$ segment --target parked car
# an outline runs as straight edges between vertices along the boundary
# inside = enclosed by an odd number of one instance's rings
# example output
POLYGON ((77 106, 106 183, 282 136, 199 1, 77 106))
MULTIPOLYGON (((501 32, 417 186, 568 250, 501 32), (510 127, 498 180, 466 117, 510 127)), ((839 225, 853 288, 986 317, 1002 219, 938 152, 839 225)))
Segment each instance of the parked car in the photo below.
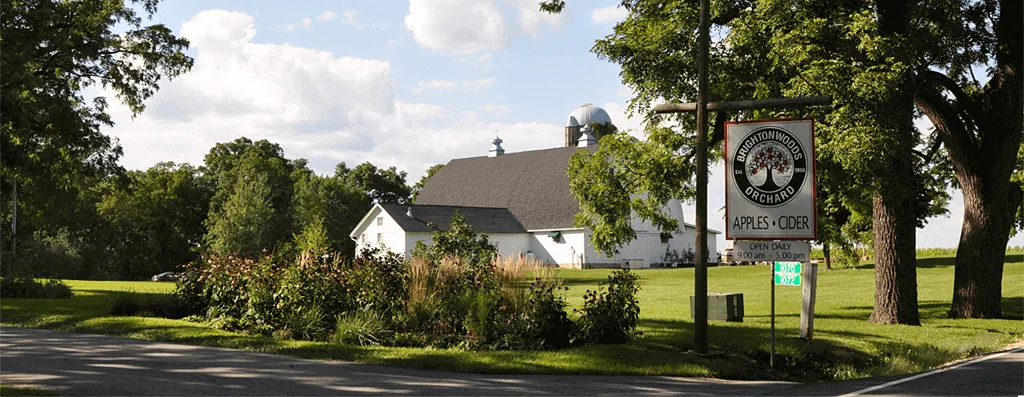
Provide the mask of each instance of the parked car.
POLYGON ((165 272, 153 276, 151 281, 178 281, 181 277, 181 273, 171 272, 165 272))

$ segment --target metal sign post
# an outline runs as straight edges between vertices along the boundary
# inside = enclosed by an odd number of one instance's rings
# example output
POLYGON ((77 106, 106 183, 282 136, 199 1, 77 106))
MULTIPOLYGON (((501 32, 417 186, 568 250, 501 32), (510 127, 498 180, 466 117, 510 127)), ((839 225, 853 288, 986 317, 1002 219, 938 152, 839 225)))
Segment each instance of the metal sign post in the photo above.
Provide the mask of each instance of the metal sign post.
POLYGON ((774 369, 775 337, 775 278, 776 276, 774 263, 772 266, 771 277, 772 281, 771 286, 771 319, 770 342, 770 368, 774 369))
POLYGON ((771 287, 771 318, 770 367, 774 369, 775 337, 775 285, 801 286, 801 272, 802 264, 799 262, 774 262, 771 267, 772 284, 771 287))

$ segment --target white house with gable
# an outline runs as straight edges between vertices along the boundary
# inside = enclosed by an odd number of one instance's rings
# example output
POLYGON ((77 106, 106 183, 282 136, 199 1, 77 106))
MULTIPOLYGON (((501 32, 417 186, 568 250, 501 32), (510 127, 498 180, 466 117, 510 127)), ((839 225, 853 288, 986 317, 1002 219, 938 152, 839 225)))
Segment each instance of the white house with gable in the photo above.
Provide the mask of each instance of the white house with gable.
MULTIPOLYGON (((497 137, 487 156, 452 160, 431 177, 419 194, 415 205, 376 204, 349 235, 357 244, 357 253, 369 246, 381 246, 409 257, 418 240, 430 245, 431 225, 445 231, 456 210, 463 215, 475 232, 487 233, 490 240, 497 246, 499 255, 532 257, 548 264, 571 268, 668 266, 692 260, 695 239, 694 226, 685 222, 681 202, 674 199, 668 202, 666 210, 679 223, 679 228, 671 233, 663 233, 647 221, 634 217, 632 224, 637 238, 609 257, 598 252, 590 241, 591 230, 574 226, 575 215, 579 210, 579 202, 570 190, 567 172, 569 158, 579 150, 596 151, 597 136, 591 135, 590 122, 610 123, 611 119, 603 109, 589 104, 576 109, 569 116, 565 130, 565 147, 510 153, 506 153, 497 137)), ((708 242, 709 261, 717 262, 715 235, 721 232, 709 230, 708 242)))

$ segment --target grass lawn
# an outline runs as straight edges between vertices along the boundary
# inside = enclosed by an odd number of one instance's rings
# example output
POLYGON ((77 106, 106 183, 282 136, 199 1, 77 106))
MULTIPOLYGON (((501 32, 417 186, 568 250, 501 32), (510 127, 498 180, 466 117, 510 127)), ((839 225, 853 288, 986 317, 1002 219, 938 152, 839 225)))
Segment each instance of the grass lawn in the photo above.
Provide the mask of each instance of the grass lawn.
MULTIPOLYGON (((919 258, 918 287, 922 326, 878 325, 867 322, 873 303, 874 275, 871 263, 852 269, 819 272, 814 341, 806 343, 798 339, 801 288, 777 286, 776 370, 768 369, 770 294, 770 269, 765 266, 709 268, 709 292, 743 292, 745 317, 742 323, 712 322, 709 331, 712 354, 692 354, 693 325, 690 321, 689 298, 693 290, 693 269, 656 269, 640 271, 641 338, 626 345, 587 346, 556 351, 484 352, 411 348, 368 348, 320 342, 286 341, 222 331, 186 321, 141 317, 116 317, 108 315, 114 297, 128 289, 141 293, 162 294, 173 290, 173 283, 68 281, 76 295, 70 300, 3 299, 0 316, 4 325, 35 327, 202 345, 219 346, 318 359, 334 359, 426 369, 486 373, 579 374, 616 374, 706 376, 730 379, 835 379, 916 372, 977 353, 997 350, 1024 337, 1024 260, 1019 252, 1007 258, 1003 281, 1003 312, 1007 319, 953 320, 944 317, 952 299, 953 259, 946 257, 919 258)), ((569 289, 566 296, 573 307, 581 304, 584 291, 605 280, 611 270, 560 270, 569 289)))

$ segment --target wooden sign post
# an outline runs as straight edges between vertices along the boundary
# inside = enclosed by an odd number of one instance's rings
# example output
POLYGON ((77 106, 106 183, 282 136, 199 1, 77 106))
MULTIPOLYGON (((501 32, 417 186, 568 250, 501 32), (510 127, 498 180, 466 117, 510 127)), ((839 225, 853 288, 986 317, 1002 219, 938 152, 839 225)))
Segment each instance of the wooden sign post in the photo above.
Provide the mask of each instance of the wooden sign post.
POLYGON ((698 89, 696 103, 665 104, 656 106, 653 111, 661 114, 672 113, 696 112, 697 134, 697 148, 694 159, 697 163, 696 210, 695 220, 696 242, 694 321, 694 344, 696 353, 708 353, 708 331, 707 264, 708 257, 707 246, 707 116, 708 110, 719 111, 732 111, 822 105, 829 105, 833 101, 828 97, 790 98, 728 102, 707 102, 708 94, 708 54, 710 45, 709 34, 709 0, 700 0, 698 43, 698 89))

